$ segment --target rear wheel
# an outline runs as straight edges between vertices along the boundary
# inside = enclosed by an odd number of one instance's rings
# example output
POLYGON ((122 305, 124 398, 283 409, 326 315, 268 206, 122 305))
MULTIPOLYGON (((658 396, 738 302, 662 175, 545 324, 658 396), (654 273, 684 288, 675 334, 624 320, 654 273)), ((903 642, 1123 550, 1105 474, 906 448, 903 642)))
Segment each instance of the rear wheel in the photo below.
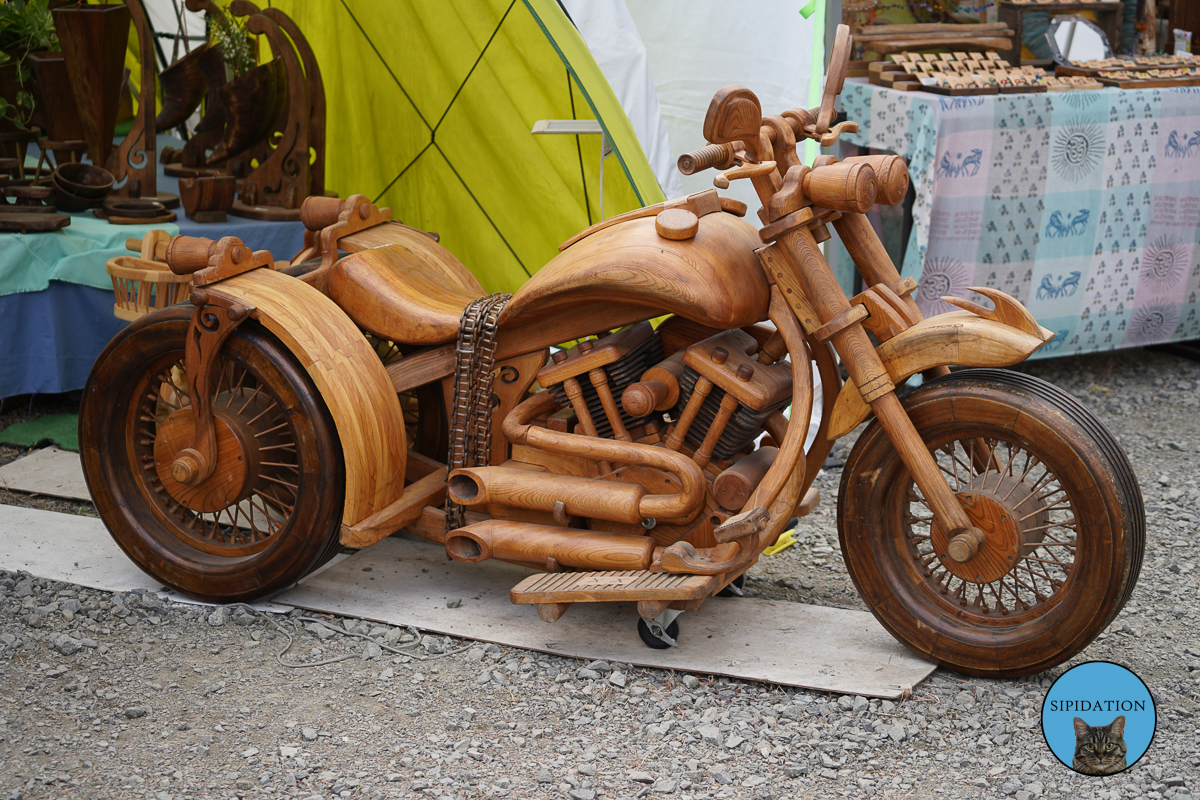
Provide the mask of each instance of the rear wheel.
POLYGON ((85 477, 100 514, 119 546, 144 570, 175 590, 203 599, 226 602, 250 600, 282 590, 338 553, 345 479, 340 447, 330 415, 306 372, 277 340, 252 320, 240 325, 225 341, 213 367, 212 405, 217 433, 218 462, 210 478, 193 488, 174 481, 170 465, 180 449, 190 446, 194 428, 183 351, 191 307, 176 307, 145 317, 124 330, 109 344, 92 371, 81 408, 80 431, 85 477))
POLYGON ((859 439, 846 462, 839 497, 839 531, 847 569, 871 611, 894 636, 913 650, 951 669, 975 675, 1016 676, 1047 669, 1073 656, 1109 625, 1131 594, 1140 569, 1145 537, 1143 501, 1128 460, 1109 432, 1089 411, 1060 389, 1035 378, 1001 370, 967 370, 932 381, 905 397, 904 408, 973 522, 988 537, 976 556, 963 564, 949 558, 947 533, 932 522, 932 512, 879 423, 872 423, 859 439))

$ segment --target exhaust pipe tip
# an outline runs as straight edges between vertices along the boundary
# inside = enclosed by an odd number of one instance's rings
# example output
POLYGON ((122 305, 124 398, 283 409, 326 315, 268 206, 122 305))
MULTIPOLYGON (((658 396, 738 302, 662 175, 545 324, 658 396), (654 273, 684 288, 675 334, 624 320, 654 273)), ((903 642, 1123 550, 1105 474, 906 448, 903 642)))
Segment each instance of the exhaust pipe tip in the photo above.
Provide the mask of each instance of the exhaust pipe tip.
POLYGON ((486 543, 470 535, 459 532, 454 532, 447 536, 445 543, 446 552, 455 561, 470 563, 480 562, 491 558, 491 549, 486 543))
POLYGON ((454 471, 449 477, 447 487, 448 493, 453 501, 462 505, 471 505, 476 503, 482 491, 482 485, 476 477, 465 471, 454 471))

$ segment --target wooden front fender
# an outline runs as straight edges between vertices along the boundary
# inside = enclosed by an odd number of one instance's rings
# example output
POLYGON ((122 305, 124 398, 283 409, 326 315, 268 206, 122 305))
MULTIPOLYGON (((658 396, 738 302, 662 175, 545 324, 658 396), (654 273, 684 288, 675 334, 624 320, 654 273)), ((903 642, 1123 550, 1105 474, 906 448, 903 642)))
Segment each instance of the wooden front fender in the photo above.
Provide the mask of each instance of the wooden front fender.
MULTIPOLYGON (((1040 337, 1001 322, 980 317, 968 311, 956 311, 942 314, 922 321, 883 343, 876 350, 882 359, 892 381, 897 384, 914 374, 937 366, 1004 367, 1019 363, 1053 338, 1052 332, 1042 327, 1040 337)), ((871 408, 863 399, 853 380, 847 379, 834 405, 829 428, 829 437, 831 441, 848 433, 871 415, 871 408)))
POLYGON ((258 269, 220 282, 212 288, 257 309, 253 315, 297 357, 314 381, 331 414, 339 436, 346 475, 346 492, 343 513, 343 537, 346 528, 367 518, 402 495, 408 449, 401 409, 390 379, 375 351, 352 321, 332 300, 303 282, 268 269, 258 269))

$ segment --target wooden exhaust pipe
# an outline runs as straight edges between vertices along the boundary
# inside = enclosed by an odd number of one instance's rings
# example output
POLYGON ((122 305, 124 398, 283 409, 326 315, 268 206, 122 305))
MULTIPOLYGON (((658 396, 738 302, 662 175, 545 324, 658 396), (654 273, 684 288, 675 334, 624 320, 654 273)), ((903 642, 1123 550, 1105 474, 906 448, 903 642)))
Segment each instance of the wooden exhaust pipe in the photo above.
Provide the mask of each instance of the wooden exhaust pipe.
MULTIPOLYGON (((505 418, 502 429, 506 439, 511 442, 553 452, 616 463, 646 466, 672 473, 680 479, 680 493, 670 495, 645 495, 638 503, 640 518, 691 521, 703 506, 707 483, 700 469, 692 459, 683 454, 660 447, 575 434, 562 433, 531 425, 531 421, 542 415, 552 413, 558 409, 558 403, 549 392, 539 392, 521 403, 505 418)), ((585 479, 591 492, 607 491, 605 483, 585 479)), ((539 483, 547 479, 546 473, 526 473, 528 482, 539 483)))
POLYGON ((453 470, 448 479, 448 494, 457 504, 468 505, 493 503, 533 510, 553 511, 557 502, 562 502, 568 515, 581 516, 631 524, 642 522, 640 504, 647 491, 639 485, 595 481, 591 479, 502 467, 476 467, 453 470))
POLYGON ((447 536, 445 544, 447 552, 454 560, 472 563, 490 559, 530 564, 544 564, 552 557, 559 565, 585 569, 609 571, 643 570, 651 566, 656 542, 650 537, 571 529, 502 520, 488 520, 452 531, 447 536))

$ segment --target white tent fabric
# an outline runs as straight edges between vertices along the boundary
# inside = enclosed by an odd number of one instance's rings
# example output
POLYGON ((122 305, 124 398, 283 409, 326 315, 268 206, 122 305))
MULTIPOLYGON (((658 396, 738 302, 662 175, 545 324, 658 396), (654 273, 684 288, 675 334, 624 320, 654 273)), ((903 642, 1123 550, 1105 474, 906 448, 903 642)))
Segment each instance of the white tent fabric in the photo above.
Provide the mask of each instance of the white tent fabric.
MULTIPOLYGON (((797 0, 756 0, 752 3, 698 2, 694 0, 626 0, 627 7, 641 37, 674 156, 705 146, 701 127, 711 98, 718 89, 729 84, 742 84, 756 93, 766 114, 798 107, 810 107, 809 89, 813 46, 822 47, 824 32, 817 29, 822 15, 802 18, 797 0)), ((749 181, 737 181, 721 193, 746 201, 752 213, 760 206, 749 181)), ((711 188, 713 173, 708 171, 682 178, 682 187, 687 194, 711 188)), ((623 94, 606 69, 605 73, 624 103, 623 94)), ((592 41, 585 32, 584 39, 591 49, 592 41)))
POLYGON ((666 196, 671 199, 684 193, 661 114, 655 88, 648 69, 646 48, 623 0, 559 0, 580 33, 589 50, 607 79, 631 122, 656 177, 666 196))

